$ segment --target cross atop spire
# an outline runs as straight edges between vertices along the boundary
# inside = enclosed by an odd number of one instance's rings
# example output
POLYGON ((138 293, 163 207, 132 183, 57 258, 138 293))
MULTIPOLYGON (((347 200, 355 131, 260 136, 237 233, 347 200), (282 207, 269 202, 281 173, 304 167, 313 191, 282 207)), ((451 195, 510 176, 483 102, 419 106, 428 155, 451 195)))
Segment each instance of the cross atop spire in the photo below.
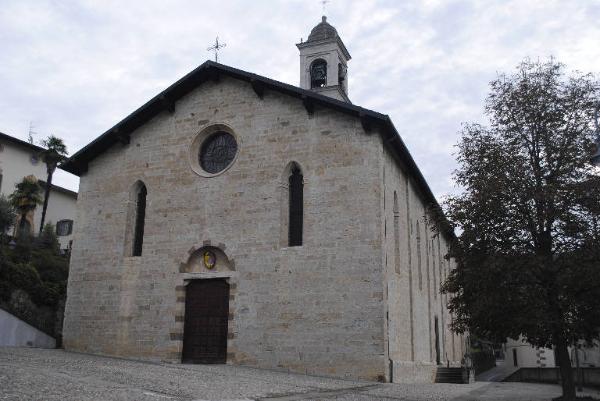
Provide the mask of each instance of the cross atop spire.
POLYGON ((215 44, 207 48, 207 51, 213 51, 215 56, 215 62, 218 62, 218 53, 222 48, 226 47, 226 43, 220 43, 219 40, 218 35, 215 40, 215 44))
POLYGON ((324 17, 326 14, 326 5, 331 1, 329 0, 319 0, 319 1, 322 5, 322 13, 324 17))

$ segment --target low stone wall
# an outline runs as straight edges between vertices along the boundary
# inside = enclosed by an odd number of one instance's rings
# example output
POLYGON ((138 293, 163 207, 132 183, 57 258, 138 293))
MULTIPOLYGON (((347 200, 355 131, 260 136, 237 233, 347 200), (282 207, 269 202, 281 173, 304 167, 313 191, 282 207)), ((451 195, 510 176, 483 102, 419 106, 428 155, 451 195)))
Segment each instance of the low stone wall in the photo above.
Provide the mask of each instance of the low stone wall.
MULTIPOLYGON (((560 382, 560 375, 559 368, 521 368, 503 381, 512 382, 528 382, 551 383, 555 384, 560 382)), ((582 378, 582 385, 590 387, 600 387, 600 368, 581 368, 582 378)), ((577 381, 577 373, 576 368, 573 368, 573 374, 576 381, 577 381)))

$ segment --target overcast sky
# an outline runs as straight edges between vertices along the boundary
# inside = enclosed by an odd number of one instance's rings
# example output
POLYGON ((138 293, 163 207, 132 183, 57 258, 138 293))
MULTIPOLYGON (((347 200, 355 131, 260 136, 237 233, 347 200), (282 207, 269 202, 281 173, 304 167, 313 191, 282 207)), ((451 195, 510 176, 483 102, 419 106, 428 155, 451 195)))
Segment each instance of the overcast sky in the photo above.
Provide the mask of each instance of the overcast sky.
MULTIPOLYGON (((299 84, 299 59, 296 45, 321 19, 322 9, 318 0, 127 1, 123 0, 74 1, 2 0, 0 8, 0 131, 26 140, 31 121, 36 140, 54 134, 64 139, 71 154, 75 152, 188 72, 212 56, 206 49, 217 36, 228 45, 219 55, 222 63, 295 85, 299 84)), ((553 55, 570 69, 597 73, 600 69, 600 0, 519 0, 515 1, 373 0, 333 0, 327 6, 328 21, 335 26, 352 56, 349 66, 349 95, 354 104, 390 115, 438 199, 453 190, 451 174, 455 167, 453 153, 462 121, 483 121, 482 109, 489 82, 500 72, 511 72, 524 57, 545 59, 553 55)), ((78 179, 62 171, 55 180, 57 184, 77 190, 78 179)))

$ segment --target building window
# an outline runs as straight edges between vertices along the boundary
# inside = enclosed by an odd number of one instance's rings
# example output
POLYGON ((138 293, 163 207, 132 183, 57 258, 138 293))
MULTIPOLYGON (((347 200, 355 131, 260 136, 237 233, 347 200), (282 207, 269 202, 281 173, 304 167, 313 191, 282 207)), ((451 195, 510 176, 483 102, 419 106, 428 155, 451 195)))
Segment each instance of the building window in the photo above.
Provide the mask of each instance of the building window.
POLYGON ((289 178, 289 217, 288 246, 302 246, 303 220, 303 176, 298 166, 294 165, 292 168, 289 178))
POLYGON ((215 174, 220 172, 227 168, 233 161, 236 155, 238 146, 234 136, 227 132, 222 131, 218 131, 207 138, 201 145, 199 155, 199 162, 202 169, 211 174, 215 174))
POLYGON ((343 87, 343 84, 346 78, 347 74, 347 67, 344 65, 340 63, 338 65, 338 77, 339 85, 343 87))
POLYGON ((431 239, 431 255, 432 265, 433 279, 434 299, 437 299, 437 291, 438 293, 437 287, 437 283, 436 264, 435 243, 435 239, 431 239))
POLYGON ((189 148, 188 159, 192 170, 201 177, 214 177, 224 173, 233 165, 240 152, 241 142, 240 138, 235 134, 232 128, 224 124, 213 124, 204 128, 197 134, 189 148))
POLYGON ((145 218, 146 206, 147 190, 145 185, 142 183, 137 193, 135 208, 135 220, 133 248, 132 256, 141 256, 142 252, 145 218))
POLYGON ((400 237, 399 230, 400 230, 399 225, 400 225, 399 220, 399 211, 398 196, 395 190, 393 194, 394 198, 393 200, 394 202, 393 206, 394 220, 394 241, 395 269, 396 273, 400 274, 400 240, 399 235, 400 237))
POLYGON ((419 290, 422 290, 422 256, 421 235, 420 223, 421 222, 417 221, 416 227, 417 235, 416 233, 417 251, 417 256, 418 274, 419 286, 419 290))
POLYGON ((319 59, 314 61, 311 65, 310 70, 311 84, 311 88, 316 88, 325 87, 327 83, 327 65, 326 61, 322 59, 319 59))
POLYGON ((72 232, 73 225, 73 221, 71 220, 61 220, 57 222, 56 227, 56 235, 59 236, 67 236, 71 234, 72 232))

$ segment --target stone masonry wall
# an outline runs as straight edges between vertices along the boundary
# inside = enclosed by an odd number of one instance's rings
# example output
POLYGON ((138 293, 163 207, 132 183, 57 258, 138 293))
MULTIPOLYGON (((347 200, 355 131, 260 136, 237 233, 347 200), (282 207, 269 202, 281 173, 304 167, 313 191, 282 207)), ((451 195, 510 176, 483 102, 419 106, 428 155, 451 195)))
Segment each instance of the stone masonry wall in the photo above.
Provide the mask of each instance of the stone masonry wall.
POLYGON ((443 258, 447 253, 447 242, 443 236, 436 235, 424 217, 427 205, 419 194, 413 182, 399 166, 388 151, 382 153, 384 190, 383 205, 383 220, 385 282, 384 287, 387 322, 385 333, 389 346, 386 350, 386 355, 393 367, 387 376, 392 375, 395 382, 430 382, 434 381, 436 361, 435 338, 435 317, 438 317, 440 352, 440 361, 444 366, 448 363, 459 366, 463 353, 460 349, 462 340, 451 332, 448 326, 451 320, 447 308, 447 295, 440 295, 440 285, 447 276, 452 262, 443 258))
MULTIPOLYGON (((130 145, 115 145, 90 163, 88 172, 81 177, 64 328, 64 348, 84 352, 177 362, 181 359, 186 281, 208 277, 226 277, 231 287, 228 363, 289 370, 296 372, 377 380, 386 376, 384 352, 384 305, 381 217, 381 141, 364 133, 358 119, 320 107, 309 117, 300 100, 267 90, 261 101, 247 83, 224 77, 218 82, 206 82, 176 103, 175 113, 162 113, 131 134, 130 145), (192 172, 188 159, 190 145, 201 129, 216 123, 227 124, 237 136, 240 152, 233 166, 224 173, 209 179, 192 172), (304 177, 304 245, 286 248, 281 228, 287 205, 285 167, 293 160, 301 166, 304 177), (142 257, 130 257, 126 239, 131 217, 131 189, 139 179, 146 185, 148 193, 142 257), (183 269, 192 252, 206 244, 220 248, 231 262, 232 267, 214 272, 183 269)), ((428 357, 426 347, 417 346, 419 360, 428 357)))

